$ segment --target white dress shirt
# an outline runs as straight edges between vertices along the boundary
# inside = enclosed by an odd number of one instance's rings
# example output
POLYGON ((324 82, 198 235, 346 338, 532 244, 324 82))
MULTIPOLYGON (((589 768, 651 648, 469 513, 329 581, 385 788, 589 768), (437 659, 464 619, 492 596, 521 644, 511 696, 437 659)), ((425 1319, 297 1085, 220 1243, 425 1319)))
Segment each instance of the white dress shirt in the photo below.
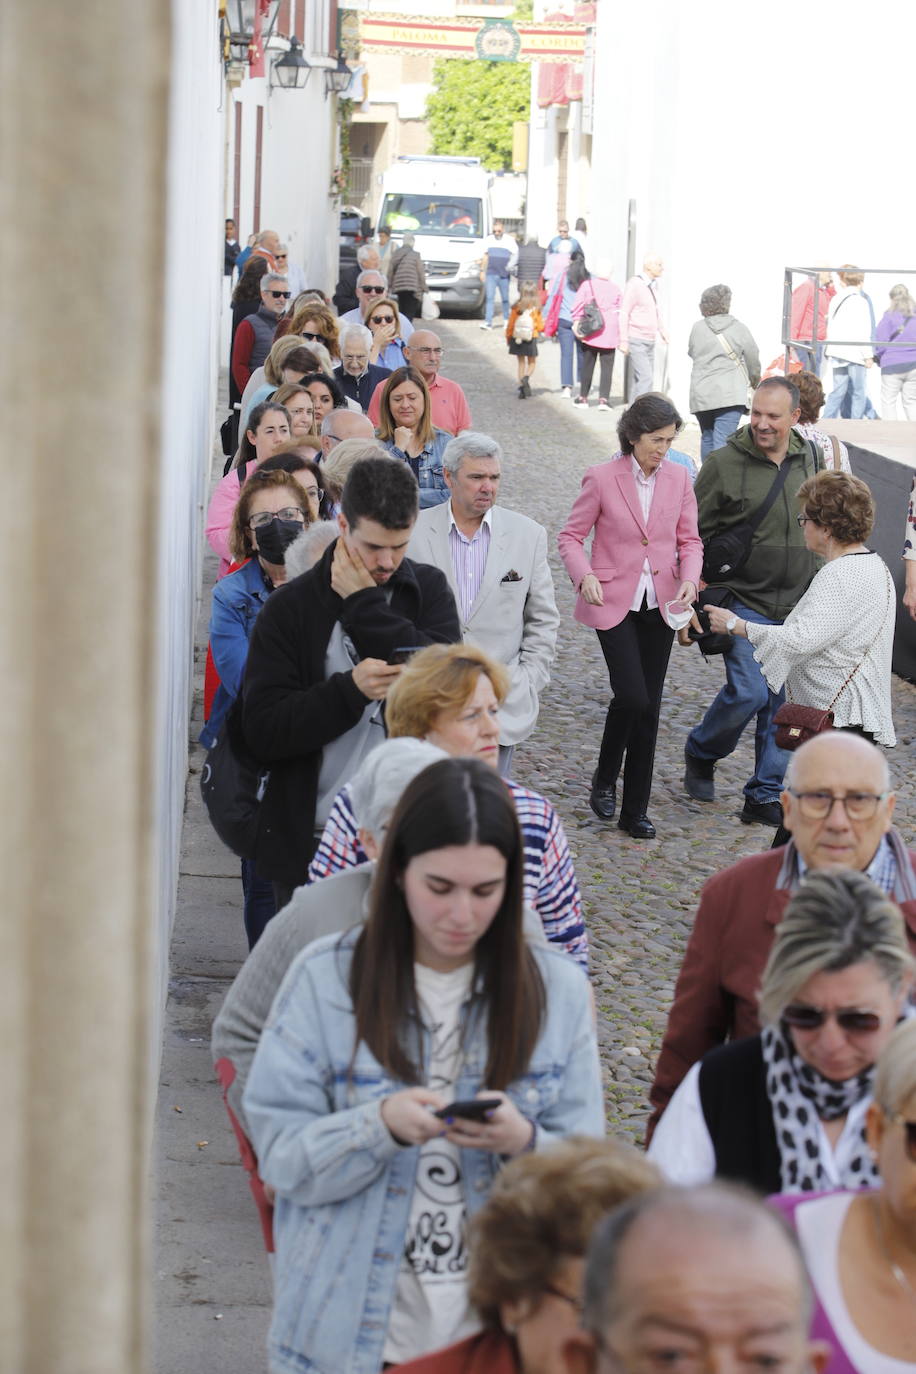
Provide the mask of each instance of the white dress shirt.
MULTIPOLYGON (((658 469, 654 471, 650 477, 646 477, 635 457, 631 457, 632 470, 636 484, 636 489, 645 525, 647 529, 658 469)), ((634 595, 630 610, 639 611, 645 595, 647 608, 658 608, 658 602, 651 571, 649 560, 647 555, 634 595)))

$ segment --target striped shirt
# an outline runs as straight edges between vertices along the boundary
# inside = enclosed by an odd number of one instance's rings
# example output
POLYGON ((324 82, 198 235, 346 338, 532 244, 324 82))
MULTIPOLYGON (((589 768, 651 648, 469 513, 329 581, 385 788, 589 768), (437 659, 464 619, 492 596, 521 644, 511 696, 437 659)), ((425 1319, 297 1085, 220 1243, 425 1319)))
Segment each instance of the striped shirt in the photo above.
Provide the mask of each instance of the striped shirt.
POLYGON ((449 529, 448 540, 458 594, 458 603, 462 624, 466 625, 479 592, 485 571, 491 538, 492 510, 487 510, 478 529, 470 540, 459 530, 455 522, 450 500, 448 506, 449 529))
MULTIPOLYGON (((524 844, 524 898, 540 915, 547 940, 560 946, 588 970, 588 941, 582 911, 581 897, 565 833, 556 811, 544 797, 512 781, 506 780, 516 807, 524 844)), ((349 785, 345 785, 335 799, 309 871, 309 881, 313 882, 366 861, 367 857, 358 843, 358 828, 351 801, 349 785)))

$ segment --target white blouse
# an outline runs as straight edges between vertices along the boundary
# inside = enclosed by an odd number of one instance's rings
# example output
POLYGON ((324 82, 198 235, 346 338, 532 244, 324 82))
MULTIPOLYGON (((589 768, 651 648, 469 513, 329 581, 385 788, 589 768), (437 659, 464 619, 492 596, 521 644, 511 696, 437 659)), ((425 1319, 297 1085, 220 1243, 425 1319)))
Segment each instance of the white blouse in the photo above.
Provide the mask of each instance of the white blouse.
POLYGON ((896 743, 891 711, 891 664, 897 599, 890 573, 878 553, 844 554, 819 569, 810 586, 782 625, 746 624, 746 634, 771 690, 778 691, 785 685, 787 698, 798 704, 827 709, 854 668, 860 666, 833 706, 836 726, 859 725, 874 736, 877 743, 890 747, 896 743))

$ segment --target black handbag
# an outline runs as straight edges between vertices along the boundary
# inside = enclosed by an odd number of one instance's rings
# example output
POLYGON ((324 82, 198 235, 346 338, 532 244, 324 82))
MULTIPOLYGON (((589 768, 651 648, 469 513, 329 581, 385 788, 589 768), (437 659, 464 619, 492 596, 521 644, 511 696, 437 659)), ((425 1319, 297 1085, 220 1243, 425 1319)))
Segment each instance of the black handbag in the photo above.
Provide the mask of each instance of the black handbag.
POLYGON ((593 287, 590 282, 590 287, 592 294, 592 300, 586 303, 581 314, 575 322, 574 331, 577 338, 586 340, 603 330, 605 323, 603 315, 597 303, 593 287))
POLYGON ((727 633, 719 633, 711 630, 708 615, 705 609, 707 605, 726 606, 733 600, 732 594, 725 587, 707 587, 700 592, 698 599, 693 606, 702 629, 698 632, 692 624, 688 627, 688 638, 699 647, 704 656, 709 656, 728 652, 733 642, 732 636, 727 633))
POLYGON ((227 458, 231 458, 237 450, 238 444, 238 435, 240 419, 240 411, 239 407, 233 407, 226 419, 220 427, 220 433, 222 452, 227 458))
POLYGON ((240 858, 255 858, 260 821, 260 809, 270 775, 269 769, 255 759, 245 743, 241 728, 241 699, 236 697, 225 719, 216 742, 207 754, 200 781, 201 795, 214 829, 222 842, 240 858))

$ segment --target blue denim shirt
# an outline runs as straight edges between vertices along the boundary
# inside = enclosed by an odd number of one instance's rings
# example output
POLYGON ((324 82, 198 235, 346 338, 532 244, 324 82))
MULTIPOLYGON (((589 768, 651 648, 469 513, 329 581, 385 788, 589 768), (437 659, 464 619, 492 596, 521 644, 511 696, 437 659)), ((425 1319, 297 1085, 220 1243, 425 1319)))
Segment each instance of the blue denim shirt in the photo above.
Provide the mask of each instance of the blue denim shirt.
POLYGON ((253 557, 240 568, 218 581, 213 589, 209 632, 211 649, 215 666, 220 678, 220 685, 214 698, 210 716, 199 736, 200 742, 208 749, 215 744, 221 724, 240 689, 247 658, 249 640, 255 620, 269 594, 259 562, 253 557))
MULTIPOLYGON (((257 1050, 243 1100, 263 1179, 277 1190, 274 1228, 276 1241, 275 1302, 269 1341, 271 1372, 320 1371, 324 1374, 378 1374, 403 1252, 419 1154, 417 1146, 398 1147, 381 1118, 381 1100, 406 1086, 392 1079, 362 1043, 349 1074, 355 1027, 347 979, 357 931, 316 940, 295 959, 279 989, 257 1050)), ((547 989, 544 1023, 526 1075, 509 1086, 507 1095, 536 1125, 536 1148, 575 1133, 602 1136, 605 1128, 601 1078, 587 980, 572 958, 558 950, 532 948, 547 989)), ((472 1097, 485 1086, 486 1034, 473 1002, 465 1005, 465 1056, 455 1088, 455 1098, 472 1097)), ((491 1153, 462 1149, 461 1166, 469 1214, 482 1206, 502 1161, 491 1153)), ((424 1059, 428 1048, 423 1030, 419 1032, 424 1059)))
POLYGON ((408 463, 417 478, 420 489, 420 510, 446 502, 450 495, 443 476, 442 458, 446 445, 453 439, 452 435, 439 429, 434 429, 434 436, 431 444, 424 448, 418 458, 411 458, 395 445, 393 441, 382 441, 387 449, 395 456, 408 463))

